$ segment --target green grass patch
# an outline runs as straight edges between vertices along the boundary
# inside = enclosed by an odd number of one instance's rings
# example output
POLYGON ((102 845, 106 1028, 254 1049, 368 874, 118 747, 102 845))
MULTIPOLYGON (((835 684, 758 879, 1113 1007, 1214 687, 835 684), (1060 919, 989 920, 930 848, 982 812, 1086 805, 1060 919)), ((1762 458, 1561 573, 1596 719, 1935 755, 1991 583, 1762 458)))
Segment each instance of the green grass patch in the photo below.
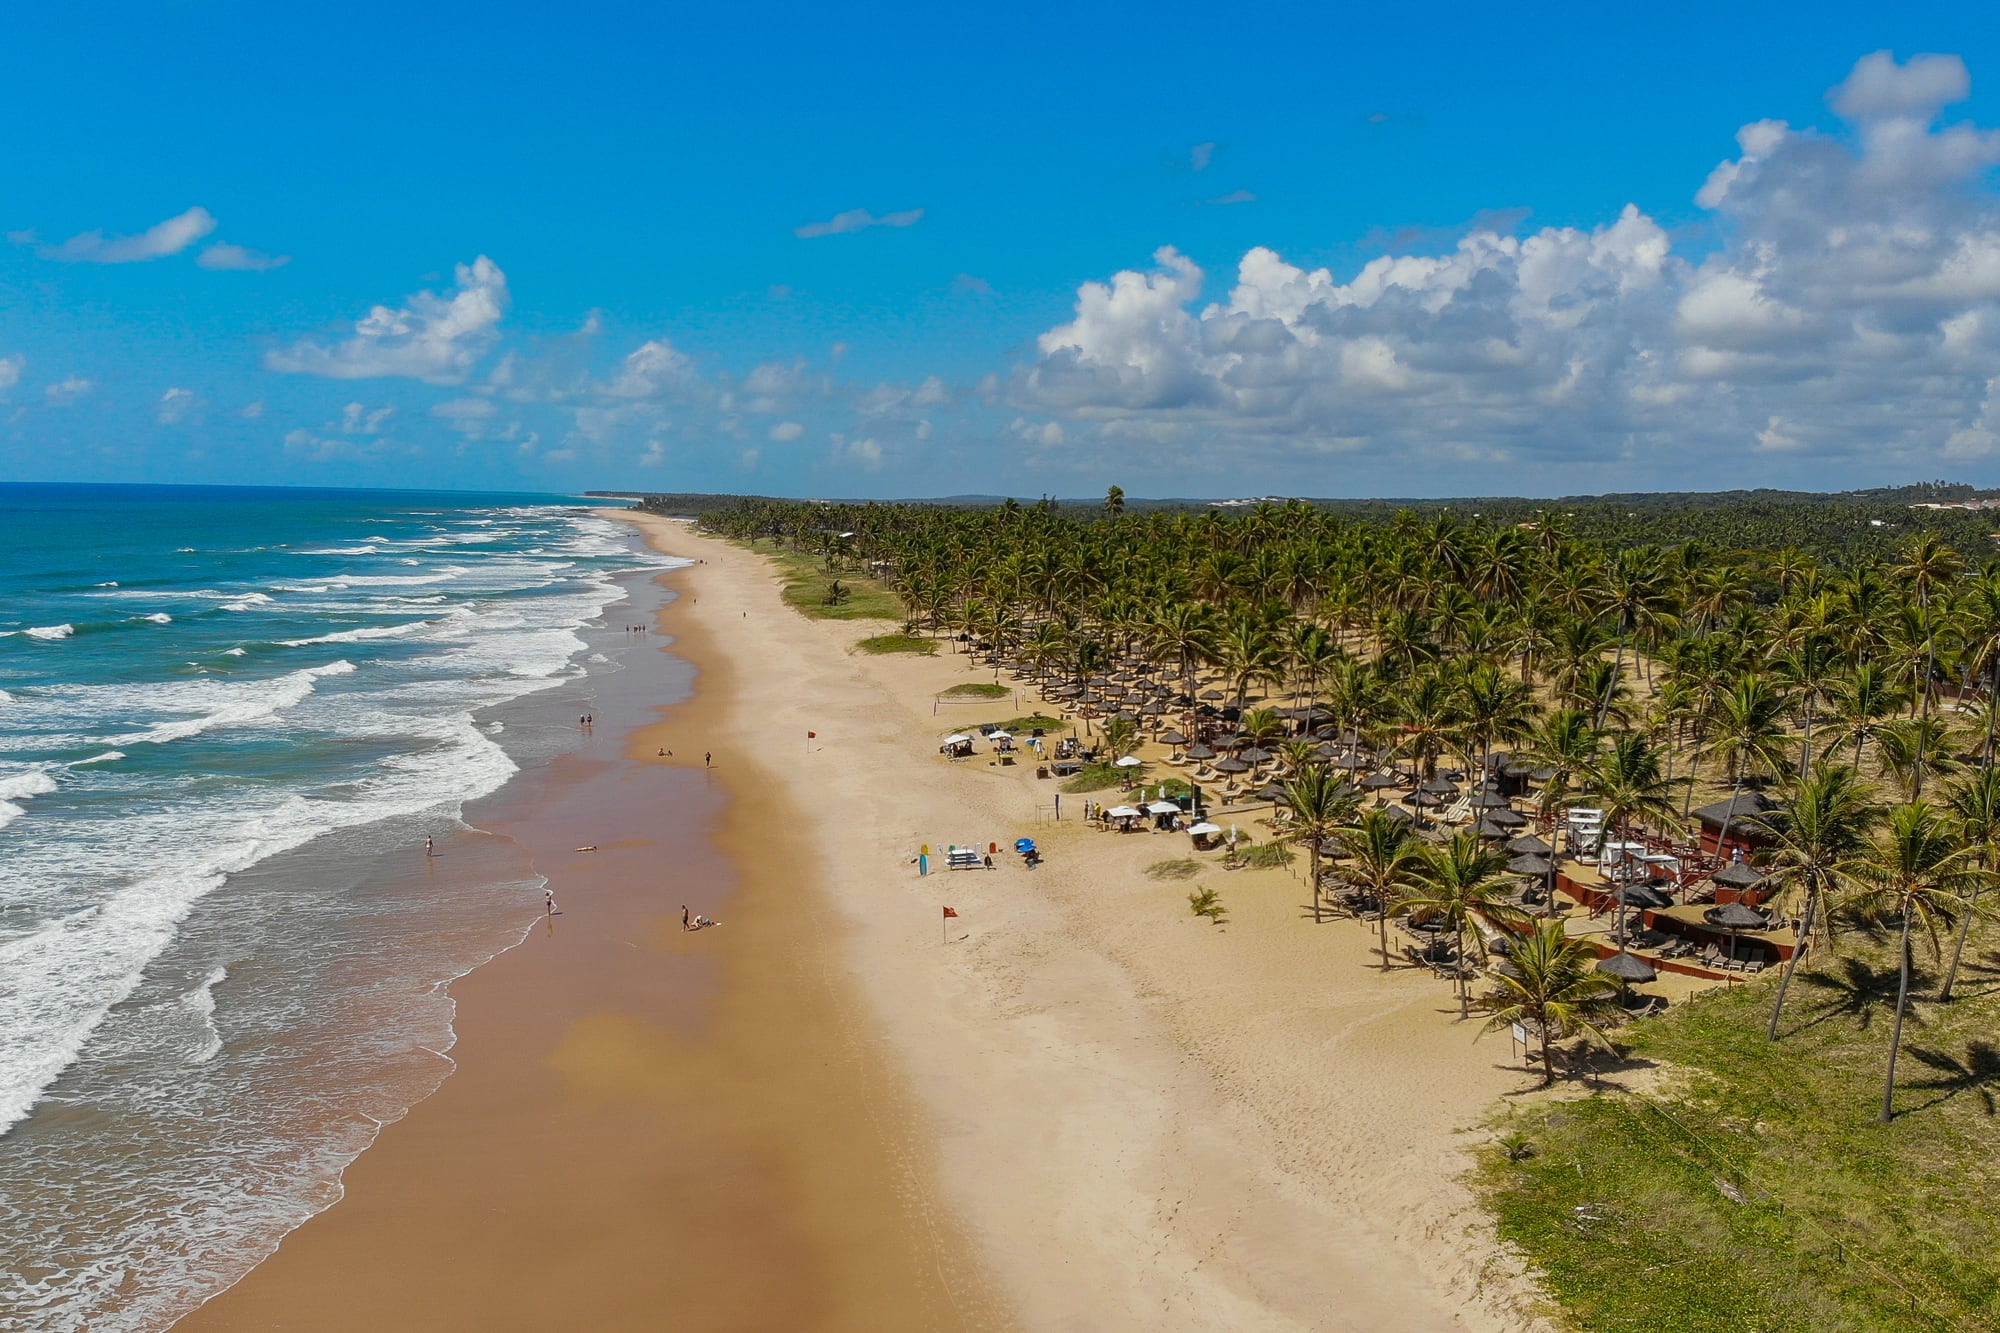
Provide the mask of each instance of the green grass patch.
POLYGON ((949 699, 997 699, 1009 697, 1014 692, 1012 688, 1006 685, 988 682, 969 682, 952 686, 940 692, 938 697, 949 699))
POLYGON ((1753 1329, 1766 1333, 1912 1333, 2000 1327, 2000 1059, 2000 939, 1969 944, 1958 1001, 1937 1005, 1934 973, 1914 987, 1893 1124, 1877 1123, 1895 986, 1892 949, 1858 940, 1801 971, 1793 986, 1779 1043, 1764 1039, 1775 986, 1767 981, 1708 994, 1621 1034, 1631 1058, 1668 1066, 1662 1088, 1645 1095, 1609 1090, 1575 1101, 1537 1104, 1506 1117, 1500 1142, 1482 1159, 1477 1179, 1503 1238, 1522 1248, 1576 1328, 1646 1328, 1671 1333, 1753 1329))
POLYGON ((1253 868, 1267 868, 1290 865, 1296 858, 1296 853, 1291 846, 1281 843, 1268 843, 1246 847, 1242 845, 1244 839, 1239 832, 1237 859, 1246 866, 1253 868))
POLYGON ((1047 735, 1052 735, 1067 728, 1068 724, 1060 719, 1038 714, 1006 719, 998 724, 1001 729, 1017 736, 1027 736, 1039 728, 1047 735))
POLYGON ((1091 793, 1118 787, 1126 770, 1118 768, 1109 763, 1086 764, 1078 773, 1062 782, 1061 790, 1068 793, 1091 793))
POLYGON ((816 558, 780 547, 773 539, 759 539, 749 544, 752 549, 771 558, 782 576, 784 601, 809 617, 838 620, 883 619, 901 621, 906 617, 902 602, 890 589, 858 572, 848 570, 830 571, 816 558), (837 581, 845 591, 845 600, 836 604, 828 601, 832 586, 837 581))
POLYGON ((859 650, 871 654, 892 654, 935 655, 937 650, 936 642, 929 638, 915 635, 896 633, 873 636, 859 640, 856 646, 859 650))
POLYGON ((1146 868, 1146 873, 1149 878, 1159 881, 1186 880, 1192 878, 1202 870, 1202 864, 1190 858, 1172 858, 1157 861, 1146 868))

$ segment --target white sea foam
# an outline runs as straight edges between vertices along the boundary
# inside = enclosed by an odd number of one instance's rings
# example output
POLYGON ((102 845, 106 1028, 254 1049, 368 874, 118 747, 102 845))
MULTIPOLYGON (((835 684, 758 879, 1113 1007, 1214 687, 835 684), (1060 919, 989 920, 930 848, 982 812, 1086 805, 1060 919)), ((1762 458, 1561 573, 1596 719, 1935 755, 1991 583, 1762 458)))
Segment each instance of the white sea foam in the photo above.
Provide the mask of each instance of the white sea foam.
POLYGON ((40 640, 50 641, 68 638, 75 633, 73 625, 65 623, 52 626, 27 628, 24 632, 28 637, 40 640))
POLYGON ((381 575, 377 576, 342 573, 329 576, 330 581, 357 587, 420 586, 451 582, 468 571, 463 566, 445 566, 436 573, 423 575, 381 575))
POLYGON ((21 802, 56 790, 56 782, 45 769, 36 768, 28 770, 0 770, 0 829, 26 813, 21 802))
POLYGON ((321 556, 334 555, 343 556, 370 555, 379 553, 382 548, 379 544, 368 544, 345 548, 337 547, 314 549, 304 549, 296 552, 297 554, 321 556))
POLYGON ((158 624, 168 624, 172 622, 172 615, 165 613, 151 613, 140 618, 158 624))
POLYGON ((241 646, 225 649, 223 655, 229 656, 240 657, 246 655, 247 649, 241 646))
POLYGON ((118 761, 126 757, 124 752, 116 750, 111 750, 92 757, 80 760, 72 761, 69 767, 74 768, 118 761))
MULTIPOLYGON (((353 673, 355 665, 343 659, 320 667, 305 668, 262 682, 231 682, 220 687, 227 692, 224 701, 197 716, 155 724, 146 731, 107 738, 112 745, 162 744, 195 736, 220 728, 246 725, 268 720, 301 702, 313 692, 319 679, 353 673)), ((201 689, 207 683, 194 683, 190 688, 201 689)))
POLYGON ((251 592, 237 597, 221 606, 221 610, 235 612, 251 611, 261 606, 271 604, 274 600, 270 595, 259 592, 251 592))
POLYGON ((179 1006, 199 1022, 198 1042, 188 1054, 187 1062, 191 1064, 205 1064, 221 1053, 224 1043, 214 1018, 216 1006, 214 988, 227 978, 228 974, 226 967, 215 967, 200 985, 179 999, 179 1006))
POLYGON ((404 637, 432 625, 431 621, 417 621, 398 625, 363 627, 308 638, 280 641, 281 645, 287 647, 301 647, 322 644, 356 642, 404 637))

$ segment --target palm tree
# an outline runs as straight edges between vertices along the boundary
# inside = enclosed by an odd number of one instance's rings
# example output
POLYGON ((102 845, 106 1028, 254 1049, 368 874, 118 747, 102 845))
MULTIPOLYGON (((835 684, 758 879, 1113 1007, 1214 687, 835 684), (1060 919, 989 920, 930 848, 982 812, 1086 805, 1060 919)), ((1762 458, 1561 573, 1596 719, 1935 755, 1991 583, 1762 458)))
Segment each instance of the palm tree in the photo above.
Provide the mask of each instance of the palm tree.
POLYGON ((1960 766, 1948 751, 1947 740, 1950 731, 1939 717, 1922 717, 1914 719, 1901 719, 1883 724, 1877 732, 1877 759, 1881 773, 1896 783, 1906 801, 1920 798, 1925 776, 1931 774, 1950 774, 1960 766))
POLYGON ((1869 848, 1869 831, 1882 817, 1882 807, 1872 801, 1850 766, 1824 762, 1799 782, 1787 807, 1749 820, 1769 837, 1767 878, 1762 882, 1787 910, 1797 907, 1798 942, 1781 975, 1767 1031, 1767 1040, 1777 1040, 1782 1010, 1798 963, 1813 943, 1822 906, 1851 892, 1855 883, 1846 868, 1869 848))
POLYGON ((1304 768, 1282 788, 1278 803, 1290 816, 1284 837, 1286 841, 1304 844, 1308 851, 1310 880, 1315 922, 1321 919, 1320 867, 1323 841, 1335 838, 1353 817, 1357 805, 1350 788, 1326 766, 1314 764, 1304 768))
POLYGON ((1413 756, 1421 765, 1424 780, 1435 778, 1438 758, 1445 749, 1452 730, 1455 703, 1454 690, 1439 670, 1429 670, 1411 680, 1396 696, 1393 707, 1400 738, 1396 747, 1399 752, 1413 756))
POLYGON ((1784 725, 1785 697, 1770 677, 1746 673, 1717 701, 1706 751, 1722 760, 1730 770, 1731 802, 1718 833, 1717 850, 1721 853, 1745 779, 1757 774, 1783 774, 1788 764, 1789 741, 1784 725))
POLYGON ((1861 766, 1864 743, 1877 735, 1881 727, 1900 707, 1904 698, 1878 664, 1864 661, 1834 689, 1833 737, 1829 745, 1837 746, 1852 740, 1855 750, 1854 767, 1861 766))
POLYGON ((1896 807, 1890 814, 1885 835, 1877 844, 1843 865, 1843 872, 1861 882, 1862 887, 1850 902, 1849 912, 1857 919, 1883 924, 1893 923, 1898 931, 1899 985, 1879 1120, 1886 1123, 1894 1119, 1895 1076, 1912 975, 1913 934, 1921 927, 1935 957, 1940 955, 1939 932, 1969 908, 1968 894, 1992 875, 1977 866, 1978 847, 1963 842, 1953 820, 1925 802, 1917 801, 1896 807))
POLYGON ((1523 742, 1520 757, 1539 768, 1550 771, 1550 777, 1539 786, 1538 801, 1543 816, 1550 816, 1563 804, 1575 784, 1584 781, 1600 760, 1603 746, 1602 734, 1592 725, 1589 715, 1581 709, 1565 708, 1548 715, 1533 724, 1523 742))
MULTIPOLYGON (((1978 869, 1990 875, 2000 868, 2000 770, 1989 765, 1968 773, 1955 785, 1948 798, 1948 807, 1958 822, 1960 836, 1975 850, 1978 869)), ((1971 921, 1978 912, 1978 899, 1986 881, 1982 879, 1972 885, 1966 911, 1962 914, 1951 957, 1938 997, 1939 1003, 1950 1001, 1971 921)))
POLYGON ((1480 748, 1481 777, 1489 771, 1493 748, 1498 741, 1510 741, 1526 731, 1537 709, 1532 690, 1495 665, 1483 662, 1468 672, 1459 687, 1456 710, 1461 726, 1480 748))
MULTIPOLYGON (((1905 550, 1902 562, 1890 572, 1908 584, 1917 596, 1924 647, 1924 664, 1919 689, 1922 720, 1928 721, 1936 654, 1936 637, 1932 606, 1933 595, 1963 572, 1963 560, 1935 533, 1926 532, 1913 539, 1905 550)), ((1927 736, 1921 730, 1916 737, 1916 762, 1912 767, 1912 800, 1920 795, 1923 775, 1923 751, 1927 736)))
MULTIPOLYGON (((1675 787, 1686 780, 1666 778, 1660 750, 1643 733, 1631 732, 1618 735, 1597 765, 1586 775, 1585 790, 1603 806, 1605 827, 1614 831, 1620 844, 1631 842, 1631 823, 1637 818, 1664 829, 1680 822, 1673 797, 1675 787)), ((1619 893, 1615 933, 1621 953, 1625 950, 1626 901, 1619 893)))
POLYGON ((1104 725, 1102 733, 1107 748, 1114 759, 1126 757, 1137 747, 1139 731, 1137 723, 1125 718, 1113 718, 1104 725))
POLYGON ((1346 880, 1368 891, 1378 905, 1379 943, 1383 970, 1390 968, 1386 923, 1391 906, 1398 901, 1413 872, 1418 854, 1418 845, 1411 826, 1380 809, 1367 811, 1353 824, 1338 830, 1334 836, 1342 857, 1351 862, 1345 872, 1346 880))
MULTIPOLYGON (((1526 922, 1526 914, 1505 900, 1512 883, 1505 873, 1507 858, 1468 832, 1457 832, 1443 846, 1423 846, 1411 877, 1409 894, 1394 908, 1398 913, 1442 921, 1456 938, 1461 965, 1466 956, 1467 932, 1480 922, 1502 928, 1526 922)), ((1465 967, 1459 966, 1455 985, 1461 1004, 1461 1017, 1467 1016, 1469 1001, 1465 967)), ((1483 937, 1473 933, 1480 942, 1480 954, 1484 956, 1483 937)))
POLYGON ((1596 949, 1585 940, 1567 937, 1561 919, 1546 921, 1513 942, 1505 968, 1495 969, 1493 988, 1480 999, 1480 1007, 1491 1015, 1485 1029, 1492 1032, 1518 1024, 1532 1024, 1539 1040, 1543 1073, 1540 1087, 1546 1089, 1555 1082, 1551 1050, 1553 1040, 1579 1035, 1607 1050, 1612 1046, 1604 1029, 1621 1014, 1617 1000, 1621 983, 1596 969, 1596 949))
POLYGON ((1629 839, 1630 827, 1635 818, 1661 828, 1671 828, 1680 821, 1672 793, 1685 779, 1666 778, 1661 751, 1644 733, 1630 732, 1617 735, 1597 763, 1583 774, 1583 789, 1603 806, 1606 826, 1616 830, 1621 841, 1629 839))
POLYGON ((1630 548, 1618 551, 1604 571, 1606 608, 1617 627, 1618 647, 1610 677, 1598 701, 1596 724, 1602 728, 1618 685, 1628 641, 1634 632, 1650 625, 1669 611, 1671 600, 1659 551, 1651 548, 1630 548))

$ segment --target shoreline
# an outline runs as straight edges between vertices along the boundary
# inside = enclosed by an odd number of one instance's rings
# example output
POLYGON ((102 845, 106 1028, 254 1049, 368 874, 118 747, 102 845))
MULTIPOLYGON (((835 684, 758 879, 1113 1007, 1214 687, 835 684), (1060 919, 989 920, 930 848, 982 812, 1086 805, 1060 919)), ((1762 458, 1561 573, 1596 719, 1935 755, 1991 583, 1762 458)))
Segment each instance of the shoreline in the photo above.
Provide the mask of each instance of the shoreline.
POLYGON ((964 658, 856 655, 852 645, 881 624, 809 619, 783 603, 768 560, 674 520, 627 513, 662 552, 707 561, 691 575, 753 725, 737 742, 783 753, 818 735, 790 771, 841 924, 839 953, 935 1129, 941 1186, 1026 1328, 1539 1329, 1538 1297, 1520 1278, 1460 1179, 1473 1135, 1522 1077, 1503 1040, 1477 1046, 1451 995, 1407 973, 1371 970, 1369 934, 1347 923, 1302 923, 1302 888, 1285 869, 1210 876, 1228 894, 1232 924, 1219 932, 1186 912, 1187 883, 1151 883, 1142 872, 1152 859, 1187 855, 1184 839, 1096 834, 1050 819, 1049 790, 1027 766, 950 765, 935 753, 945 731, 1031 709, 997 701, 982 713, 933 714, 936 691, 974 676, 964 658), (1010 842, 1025 833, 1041 841, 1046 863, 1029 873, 1005 855, 997 872, 920 878, 909 861, 922 844, 1010 842), (940 944, 939 909, 957 908, 949 945, 940 944))
MULTIPOLYGON (((923 1139, 841 979, 818 965, 826 921, 815 918, 804 849, 769 831, 793 823, 781 784, 762 780, 747 763, 688 767, 689 736, 726 733, 734 704, 728 669, 671 592, 655 620, 662 637, 607 680, 598 728, 616 719, 617 745, 554 759, 536 788, 497 793, 482 830, 513 841, 555 892, 563 914, 540 923, 525 942, 451 984, 458 1037, 444 1086, 383 1130, 346 1172, 342 1199, 291 1233, 272 1257, 175 1326, 183 1329, 328 1328, 655 1327, 664 1316, 700 1327, 1002 1327, 975 1266, 961 1256, 955 1223, 935 1204, 923 1139), (694 669, 693 697, 661 706, 658 676, 680 662, 694 669), (677 929, 681 901, 726 923, 691 935, 677 929)), ((670 591, 689 571, 675 569, 653 579, 670 591)))

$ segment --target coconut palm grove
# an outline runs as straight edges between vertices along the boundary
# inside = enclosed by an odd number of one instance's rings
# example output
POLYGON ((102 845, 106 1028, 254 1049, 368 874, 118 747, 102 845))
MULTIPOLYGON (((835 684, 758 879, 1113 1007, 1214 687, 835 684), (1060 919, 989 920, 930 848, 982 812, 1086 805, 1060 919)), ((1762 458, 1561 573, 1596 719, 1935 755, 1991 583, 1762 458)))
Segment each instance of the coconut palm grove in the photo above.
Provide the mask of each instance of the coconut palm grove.
POLYGON ((1845 495, 1629 496, 1566 501, 1172 503, 1130 500, 1114 486, 1101 502, 853 503, 659 496, 645 502, 738 540, 770 543, 834 580, 828 599, 889 592, 908 651, 962 651, 973 669, 1039 692, 1043 713, 1101 742, 1069 790, 1109 787, 1108 758, 1152 745, 1204 813, 1300 853, 1312 898, 1302 931, 1359 919, 1381 967, 1428 967, 1451 985, 1440 1020, 1484 1024, 1500 1056, 1512 1038, 1536 1076, 1496 1119, 1481 1186, 1501 1228, 1569 1319, 1593 1329, 1640 1317, 1661 1328, 1988 1328, 2000 1322, 1995 1117, 2000 940, 1990 924, 2000 863, 2000 559, 1996 518, 1968 488, 1937 485, 1845 495))

